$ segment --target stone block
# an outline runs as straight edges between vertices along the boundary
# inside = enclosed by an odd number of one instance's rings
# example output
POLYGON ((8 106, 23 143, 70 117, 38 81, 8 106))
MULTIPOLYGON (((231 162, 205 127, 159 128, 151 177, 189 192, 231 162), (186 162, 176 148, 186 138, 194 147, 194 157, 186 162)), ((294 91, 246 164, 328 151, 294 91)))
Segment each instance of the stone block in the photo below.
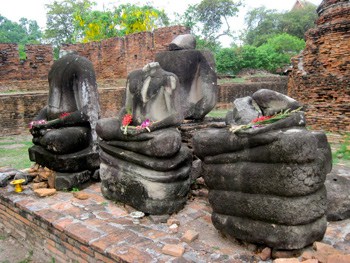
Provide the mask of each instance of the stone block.
POLYGON ((181 245, 167 244, 162 248, 162 253, 165 254, 176 257, 179 257, 183 255, 185 251, 185 250, 181 245))

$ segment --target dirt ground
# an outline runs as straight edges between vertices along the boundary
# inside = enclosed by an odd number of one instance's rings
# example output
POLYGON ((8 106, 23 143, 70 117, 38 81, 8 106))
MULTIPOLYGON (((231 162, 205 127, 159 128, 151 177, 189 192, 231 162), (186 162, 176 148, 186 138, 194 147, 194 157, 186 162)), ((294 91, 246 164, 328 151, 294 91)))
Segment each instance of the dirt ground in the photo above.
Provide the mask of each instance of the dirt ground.
POLYGON ((31 250, 26 248, 13 238, 0 229, 0 263, 48 263, 50 262, 45 262, 36 257, 31 250))

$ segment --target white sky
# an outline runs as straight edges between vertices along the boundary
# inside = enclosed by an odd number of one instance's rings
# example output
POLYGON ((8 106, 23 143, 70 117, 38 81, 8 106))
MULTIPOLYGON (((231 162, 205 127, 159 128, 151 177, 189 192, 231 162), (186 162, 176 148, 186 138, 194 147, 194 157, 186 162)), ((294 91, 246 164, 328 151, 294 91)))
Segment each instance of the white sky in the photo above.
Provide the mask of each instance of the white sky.
MULTIPOLYGON (((45 4, 49 4, 52 0, 0 0, 0 14, 5 17, 17 23, 21 17, 24 17, 31 20, 36 20, 42 29, 45 27, 46 21, 46 13, 45 4)), ((138 0, 117 0, 113 1, 109 0, 95 0, 94 2, 98 3, 97 9, 102 10, 103 6, 110 8, 114 5, 118 5, 124 3, 142 4, 151 3, 155 8, 162 9, 167 13, 170 18, 174 12, 182 14, 186 9, 189 4, 196 4, 201 2, 201 0, 148 0, 144 1, 138 0)), ((266 6, 267 9, 275 9, 279 11, 287 11, 291 9, 296 1, 297 0, 243 0, 245 4, 245 7, 240 9, 239 15, 231 20, 231 28, 237 31, 242 30, 244 26, 244 14, 250 9, 262 6, 266 6)), ((308 0, 316 5, 320 4, 323 0, 308 0)), ((224 47, 225 45, 225 39, 222 40, 224 47)))

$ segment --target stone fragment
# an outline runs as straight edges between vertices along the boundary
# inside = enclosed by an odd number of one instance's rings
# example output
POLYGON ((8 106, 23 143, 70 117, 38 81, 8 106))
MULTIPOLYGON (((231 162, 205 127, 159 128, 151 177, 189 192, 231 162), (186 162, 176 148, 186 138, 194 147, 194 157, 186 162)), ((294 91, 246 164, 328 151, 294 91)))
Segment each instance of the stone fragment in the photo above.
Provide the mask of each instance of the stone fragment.
POLYGON ((173 224, 169 226, 169 231, 172 233, 177 233, 178 231, 179 226, 177 224, 173 224))
POLYGON ((57 172, 55 174, 55 189, 60 190, 68 190, 81 185, 89 180, 91 175, 91 171, 87 170, 84 170, 86 171, 65 173, 57 172))
POLYGON ((32 189, 34 190, 43 188, 47 188, 48 186, 49 185, 45 182, 41 182, 37 183, 33 183, 32 185, 32 189))
POLYGON ((170 226, 174 224, 180 225, 180 221, 177 219, 173 218, 169 218, 167 221, 167 225, 170 226))
POLYGON ((89 194, 84 192, 79 191, 77 192, 73 192, 73 196, 78 199, 83 200, 85 200, 89 198, 90 196, 89 194))
POLYGON ((234 103, 234 107, 232 113, 232 119, 230 119, 227 115, 226 122, 228 124, 233 124, 244 125, 250 123, 251 121, 259 116, 259 111, 256 109, 259 107, 254 106, 253 99, 249 96, 241 98, 239 98, 234 100, 233 105, 234 103))
POLYGON ((187 230, 182 237, 182 240, 185 242, 190 243, 196 239, 198 238, 199 234, 199 233, 193 230, 187 230))
POLYGON ((56 194, 57 190, 56 192, 56 189, 41 188, 39 189, 34 190, 34 193, 40 197, 45 197, 50 196, 56 194))
POLYGON ((261 260, 265 261, 271 258, 271 252, 272 252, 271 248, 267 247, 265 247, 259 254, 258 252, 258 256, 261 260))
POLYGON ((55 188, 56 174, 54 171, 48 178, 48 181, 47 181, 49 188, 55 188))
POLYGON ((185 250, 181 245, 167 244, 162 248, 162 253, 165 254, 176 257, 179 257, 183 255, 185 251, 185 250))
POLYGON ((171 51, 176 50, 191 49, 195 49, 196 47, 196 41, 195 37, 191 34, 185 34, 181 35, 178 35, 169 45, 169 50, 171 51))
POLYGON ((153 222, 157 224, 162 223, 166 223, 169 217, 169 215, 150 215, 149 217, 152 221, 153 222))
POLYGON ((338 170, 333 169, 331 173, 326 177, 326 181, 325 183, 327 190, 328 207, 327 208, 327 221, 333 221, 344 220, 350 217, 350 176, 344 176, 336 171, 338 170))
POLYGON ((262 111, 264 116, 271 116, 288 109, 293 110, 300 108, 302 106, 300 103, 293 99, 281 93, 274 91, 266 89, 260 89, 252 95, 253 100, 255 101, 262 111))

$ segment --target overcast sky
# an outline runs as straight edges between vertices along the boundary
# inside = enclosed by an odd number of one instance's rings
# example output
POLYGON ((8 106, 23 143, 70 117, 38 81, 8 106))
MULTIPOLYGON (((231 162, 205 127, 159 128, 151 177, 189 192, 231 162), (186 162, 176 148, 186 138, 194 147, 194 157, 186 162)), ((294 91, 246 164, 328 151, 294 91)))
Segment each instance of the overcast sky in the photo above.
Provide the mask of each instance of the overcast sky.
MULTIPOLYGON (((46 13, 45 4, 49 4, 51 0, 0 0, 0 14, 5 17, 13 21, 18 22, 20 18, 24 17, 31 20, 36 20, 42 29, 45 27, 46 21, 46 13)), ((145 1, 135 0, 117 0, 113 1, 109 0, 94 0, 98 4, 97 9, 110 8, 114 5, 118 5, 124 3, 143 4, 150 3, 155 7, 159 9, 164 9, 170 18, 174 12, 182 14, 186 9, 189 4, 196 4, 201 2, 201 0, 149 0, 145 1)), ((248 9, 264 6, 269 9, 275 9, 279 11, 287 11, 291 9, 296 1, 297 0, 243 0, 245 3, 245 7, 241 9, 238 17, 231 19, 231 23, 232 29, 239 31, 244 27, 244 16, 248 9)), ((308 0, 316 5, 320 4, 322 0, 308 0)))

